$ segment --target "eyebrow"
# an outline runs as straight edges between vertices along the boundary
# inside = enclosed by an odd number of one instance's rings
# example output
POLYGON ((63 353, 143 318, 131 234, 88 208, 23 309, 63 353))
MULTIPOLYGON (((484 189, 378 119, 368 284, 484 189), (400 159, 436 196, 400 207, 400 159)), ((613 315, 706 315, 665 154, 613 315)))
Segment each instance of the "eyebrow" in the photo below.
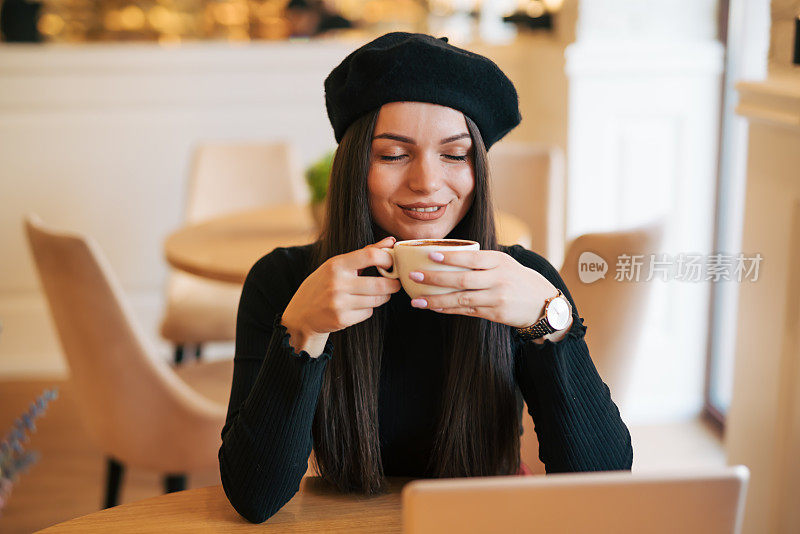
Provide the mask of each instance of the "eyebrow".
MULTIPOLYGON (((383 133, 373 137, 373 140, 381 138, 390 139, 398 141, 409 144, 416 145, 416 141, 411 138, 397 134, 391 133, 383 133)), ((442 139, 439 143, 443 145, 469 136, 471 135, 465 132, 458 134, 442 139)))

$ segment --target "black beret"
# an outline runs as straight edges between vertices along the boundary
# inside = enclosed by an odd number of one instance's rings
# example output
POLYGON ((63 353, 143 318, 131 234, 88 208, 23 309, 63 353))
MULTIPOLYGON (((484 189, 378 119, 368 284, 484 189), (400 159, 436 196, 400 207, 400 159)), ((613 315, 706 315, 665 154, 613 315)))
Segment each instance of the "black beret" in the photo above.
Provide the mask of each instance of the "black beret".
POLYGON ((381 36, 352 52, 329 74, 324 83, 327 112, 338 144, 346 131, 353 122, 366 113, 379 108, 386 103, 400 101, 417 101, 442 105, 461 111, 476 123, 487 149, 520 123, 518 96, 513 84, 494 62, 484 56, 447 44, 447 37, 439 38, 420 33, 392 32, 381 36))

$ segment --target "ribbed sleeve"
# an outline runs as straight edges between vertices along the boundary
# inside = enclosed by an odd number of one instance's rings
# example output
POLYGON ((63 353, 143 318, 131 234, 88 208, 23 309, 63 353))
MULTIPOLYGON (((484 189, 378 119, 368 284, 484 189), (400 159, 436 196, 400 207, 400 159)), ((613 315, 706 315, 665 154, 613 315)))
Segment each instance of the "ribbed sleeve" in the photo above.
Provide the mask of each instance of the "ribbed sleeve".
POLYGON ((268 269, 271 262, 265 257, 251 272, 244 286, 237 319, 236 351, 231 395, 226 422, 222 431, 222 444, 218 455, 222 485, 231 504, 243 517, 252 522, 261 523, 270 517, 294 496, 305 473, 312 446, 311 428, 325 367, 332 354, 332 343, 328 339, 323 354, 314 359, 305 351, 297 353, 290 343, 290 335, 281 323, 284 306, 275 311, 270 303, 282 297, 277 294, 268 295, 269 287, 263 287, 257 280, 275 280, 275 276, 264 277, 262 269, 268 269))
POLYGON ((573 322, 566 336, 557 342, 547 340, 542 344, 522 341, 514 332, 517 382, 528 406, 529 413, 533 419, 539 443, 539 455, 548 473, 587 471, 631 470, 633 455, 630 434, 610 394, 610 390, 600 377, 590 356, 584 337, 587 327, 579 315, 577 307, 561 277, 552 265, 539 255, 516 245, 509 253, 522 264, 538 271, 566 295, 573 307, 573 322))

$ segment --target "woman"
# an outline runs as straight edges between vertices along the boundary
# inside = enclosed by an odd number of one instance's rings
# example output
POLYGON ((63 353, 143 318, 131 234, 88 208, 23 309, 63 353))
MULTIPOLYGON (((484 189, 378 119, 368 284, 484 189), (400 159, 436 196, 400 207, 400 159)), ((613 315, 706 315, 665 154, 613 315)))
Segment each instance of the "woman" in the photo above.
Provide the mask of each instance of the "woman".
POLYGON ((317 472, 342 490, 371 495, 385 490, 385 476, 440 477, 503 475, 520 473, 519 443, 523 398, 533 419, 547 472, 631 469, 631 437, 593 364, 583 338, 586 328, 558 272, 542 257, 517 245, 507 247, 497 244, 489 188, 486 150, 520 122, 517 94, 509 79, 489 60, 426 35, 396 32, 384 35, 350 54, 325 80, 326 104, 338 143, 328 195, 328 222, 316 244, 276 249, 254 264, 245 282, 238 311, 235 363, 231 397, 219 455, 221 478, 228 500, 241 515, 253 522, 264 522, 296 493, 313 446, 317 472), (454 293, 411 300, 397 281, 377 276, 376 266, 391 269, 392 257, 384 250, 397 240, 444 237, 477 240, 482 250, 445 252, 442 263, 471 267, 468 277, 454 272, 421 272, 423 283, 456 288, 454 293), (524 328, 540 321, 546 301, 563 293, 572 308, 569 324, 535 340, 524 328), (421 216, 407 206, 420 203, 437 205, 439 217, 421 216))

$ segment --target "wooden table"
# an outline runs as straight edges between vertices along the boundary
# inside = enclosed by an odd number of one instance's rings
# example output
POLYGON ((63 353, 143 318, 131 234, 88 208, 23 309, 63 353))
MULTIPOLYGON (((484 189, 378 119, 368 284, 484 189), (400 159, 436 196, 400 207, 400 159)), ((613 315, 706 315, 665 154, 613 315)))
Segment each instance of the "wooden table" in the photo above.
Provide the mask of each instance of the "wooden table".
MULTIPOLYGON (((301 245, 317 240, 317 230, 307 205, 286 205, 228 215, 185 227, 169 235, 164 246, 167 261, 174 268, 202 277, 220 281, 241 284, 252 266, 257 260, 277 247, 301 245)), ((531 233, 523 221, 512 215, 496 211, 496 221, 500 243, 508 245, 519 243, 529 249, 531 244, 531 233)))
POLYGON ((154 532, 163 533, 274 532, 373 532, 388 533, 401 531, 401 488, 411 478, 389 478, 390 493, 370 498, 354 495, 341 494, 319 477, 307 477, 302 480, 299 492, 274 515, 262 524, 254 524, 241 517, 229 503, 221 486, 211 486, 172 493, 110 508, 61 523, 39 531, 43 533, 73 533, 90 534, 96 532, 120 534, 154 532))

